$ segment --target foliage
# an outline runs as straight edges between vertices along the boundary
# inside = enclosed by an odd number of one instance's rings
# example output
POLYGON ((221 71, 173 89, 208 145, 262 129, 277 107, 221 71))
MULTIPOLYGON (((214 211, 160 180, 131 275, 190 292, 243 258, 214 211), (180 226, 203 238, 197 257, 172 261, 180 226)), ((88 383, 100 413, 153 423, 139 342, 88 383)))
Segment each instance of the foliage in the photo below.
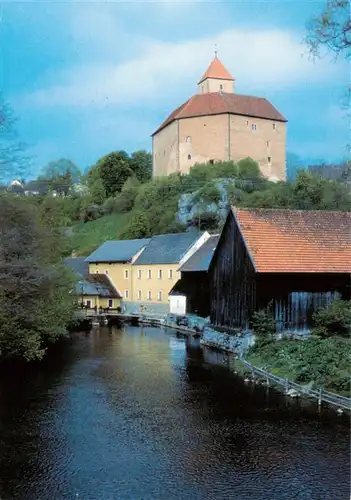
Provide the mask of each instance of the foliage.
POLYGON ((225 188, 227 192, 228 200, 229 205, 234 205, 234 206, 242 202, 245 196, 245 192, 241 189, 239 189, 234 183, 232 184, 226 184, 225 188))
POLYGON ((193 203, 196 203, 201 202, 206 204, 217 203, 221 200, 221 194, 218 188, 214 182, 208 182, 204 187, 199 190, 193 198, 193 203))
POLYGON ((57 248, 62 246, 58 240, 64 238, 60 234, 40 225, 39 218, 34 206, 30 207, 20 199, 7 196, 0 196, 0 226, 1 236, 0 259, 0 320, 1 324, 0 353, 1 358, 17 358, 29 361, 42 358, 48 345, 66 333, 66 327, 72 321, 75 307, 74 294, 70 293, 74 288, 74 280, 68 270, 58 263, 59 255, 57 248))
POLYGON ((89 187, 93 186, 96 181, 100 179, 104 188, 107 197, 112 196, 121 191, 123 185, 127 179, 133 175, 133 171, 130 167, 128 154, 124 151, 116 151, 108 154, 99 159, 97 163, 91 168, 88 174, 88 179, 89 187))
POLYGON ((219 224, 220 220, 219 214, 216 212, 206 211, 208 212, 201 212, 194 215, 191 222, 192 226, 199 228, 201 230, 213 230, 217 229, 219 224))
POLYGON ((106 191, 103 183, 101 178, 98 178, 94 180, 90 186, 90 191, 89 189, 91 199, 93 203, 98 204, 102 204, 106 198, 106 191))
POLYGON ((127 226, 120 236, 121 239, 133 239, 142 238, 146 237, 150 235, 150 229, 149 220, 147 216, 146 216, 144 212, 138 212, 133 215, 127 226))
POLYGON ((350 341, 338 338, 316 339, 311 339, 302 340, 280 340, 260 347, 252 350, 247 357, 248 361, 276 374, 282 377, 287 377, 296 382, 304 384, 312 383, 316 387, 323 385, 326 390, 335 391, 349 392, 350 388, 350 341))
POLYGON ((351 44, 351 31, 350 8, 349 0, 328 0, 324 11, 317 17, 310 20, 307 26, 308 31, 308 35, 305 40, 312 56, 319 57, 321 47, 325 47, 337 56, 342 52, 346 51, 348 57, 351 44))
POLYGON ((42 170, 42 174, 38 177, 38 181, 47 181, 50 190, 54 190, 60 194, 67 195, 69 191, 72 187, 74 182, 80 180, 82 174, 77 166, 70 159, 61 158, 61 159, 49 162, 42 170))
POLYGON ((125 183, 122 188, 121 193, 118 194, 115 199, 114 207, 113 211, 122 213, 131 211, 133 209, 135 200, 139 190, 141 183, 134 177, 130 177, 125 183))
POLYGON ((276 326, 274 318, 272 312, 272 302, 265 308, 254 312, 252 319, 252 327, 254 332, 257 337, 256 346, 261 346, 270 342, 271 342, 276 331, 276 326))
POLYGON ((132 153, 130 157, 130 167, 138 180, 143 183, 152 180, 152 153, 148 152, 144 150, 140 150, 132 153))
POLYGON ((351 329, 351 301, 336 300, 331 303, 330 306, 321 309, 313 314, 313 324, 314 322, 313 334, 325 338, 337 335, 348 338, 350 337, 351 329))

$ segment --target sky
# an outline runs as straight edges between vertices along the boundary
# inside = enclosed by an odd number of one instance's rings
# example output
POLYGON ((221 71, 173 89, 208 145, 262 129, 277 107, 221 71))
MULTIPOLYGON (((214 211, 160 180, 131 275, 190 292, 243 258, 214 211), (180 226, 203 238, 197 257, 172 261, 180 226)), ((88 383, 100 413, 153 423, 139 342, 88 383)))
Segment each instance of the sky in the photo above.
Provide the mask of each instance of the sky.
POLYGON ((147 1, 112 2, 72 1, 6 1, 0 2, 0 89, 19 119, 17 127, 21 140, 27 143, 32 160, 30 175, 34 176, 50 161, 64 157, 73 160, 82 170, 94 164, 101 156, 115 150, 134 151, 140 149, 152 150, 151 135, 167 115, 197 91, 197 82, 213 58, 216 46, 219 58, 235 78, 236 93, 265 97, 288 119, 288 150, 307 161, 314 159, 337 161, 344 157, 349 131, 347 121, 341 105, 348 79, 348 65, 344 59, 335 62, 328 56, 314 62, 308 56, 307 47, 303 44, 307 20, 323 10, 324 2, 318 1, 252 0, 223 2, 147 1))

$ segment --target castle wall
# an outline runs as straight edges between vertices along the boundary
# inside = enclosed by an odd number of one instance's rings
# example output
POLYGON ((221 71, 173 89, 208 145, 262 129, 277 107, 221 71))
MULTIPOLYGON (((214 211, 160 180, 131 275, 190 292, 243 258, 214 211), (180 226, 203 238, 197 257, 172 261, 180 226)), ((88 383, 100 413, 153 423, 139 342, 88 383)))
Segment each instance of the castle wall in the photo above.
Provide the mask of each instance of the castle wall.
POLYGON ((173 172, 178 172, 178 121, 174 121, 154 135, 152 140, 153 146, 153 173, 154 177, 161 176, 166 176, 173 172))

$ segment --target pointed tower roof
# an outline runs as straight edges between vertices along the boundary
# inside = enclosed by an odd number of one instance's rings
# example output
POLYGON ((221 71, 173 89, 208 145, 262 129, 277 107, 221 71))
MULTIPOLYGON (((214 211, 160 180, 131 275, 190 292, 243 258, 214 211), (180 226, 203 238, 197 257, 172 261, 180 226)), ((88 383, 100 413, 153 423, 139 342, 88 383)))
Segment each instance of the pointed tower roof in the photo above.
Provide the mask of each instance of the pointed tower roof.
POLYGON ((220 79, 225 80, 229 80, 234 81, 234 79, 232 75, 231 75, 220 61, 217 56, 216 54, 215 56, 208 68, 198 83, 200 84, 203 81, 208 78, 220 79))

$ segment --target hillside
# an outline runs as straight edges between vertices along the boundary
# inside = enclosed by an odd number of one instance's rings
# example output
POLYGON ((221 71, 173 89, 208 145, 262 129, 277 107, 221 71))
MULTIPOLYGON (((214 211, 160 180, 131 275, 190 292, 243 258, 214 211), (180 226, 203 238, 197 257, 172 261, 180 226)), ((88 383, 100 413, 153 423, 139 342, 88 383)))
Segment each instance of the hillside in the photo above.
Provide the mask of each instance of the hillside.
POLYGON ((71 237, 70 235, 71 248, 76 252, 77 256, 87 256, 95 249, 105 241, 109 240, 118 239, 128 222, 129 214, 112 213, 112 214, 104 216, 96 220, 83 223, 79 223, 73 226, 71 237))

